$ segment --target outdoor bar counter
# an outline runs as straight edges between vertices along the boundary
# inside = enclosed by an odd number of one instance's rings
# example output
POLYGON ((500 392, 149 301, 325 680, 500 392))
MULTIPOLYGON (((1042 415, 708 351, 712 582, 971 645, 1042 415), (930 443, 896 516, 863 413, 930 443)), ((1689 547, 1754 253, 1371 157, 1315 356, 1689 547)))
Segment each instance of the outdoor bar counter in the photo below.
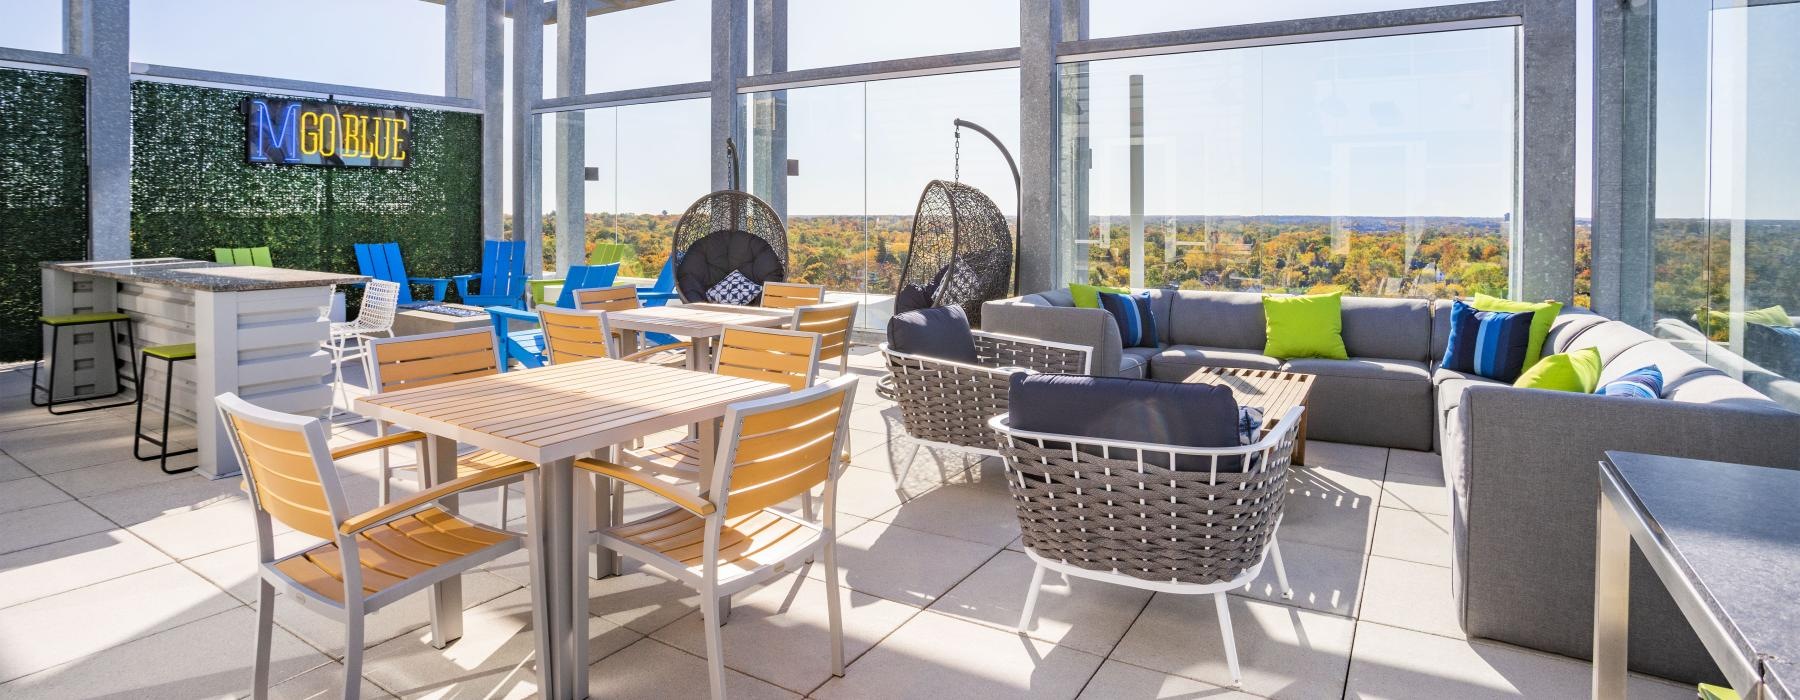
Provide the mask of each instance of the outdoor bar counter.
MULTIPOLYGON (((138 348, 125 348, 122 334, 114 343, 94 343, 99 326, 64 334, 56 354, 59 398, 111 394, 117 386, 111 358, 134 362, 144 346, 196 343, 197 359, 176 364, 173 413, 194 423, 199 446, 200 473, 214 479, 237 474, 240 469, 211 402, 195 400, 231 391, 260 406, 290 413, 322 414, 331 402, 329 355, 320 346, 330 338, 328 313, 335 285, 364 282, 361 276, 266 267, 234 266, 176 258, 42 263, 42 305, 44 315, 115 311, 131 315, 138 348)), ((150 362, 150 376, 161 378, 162 362, 150 362)), ((160 379, 146 382, 147 387, 160 388, 160 379)))

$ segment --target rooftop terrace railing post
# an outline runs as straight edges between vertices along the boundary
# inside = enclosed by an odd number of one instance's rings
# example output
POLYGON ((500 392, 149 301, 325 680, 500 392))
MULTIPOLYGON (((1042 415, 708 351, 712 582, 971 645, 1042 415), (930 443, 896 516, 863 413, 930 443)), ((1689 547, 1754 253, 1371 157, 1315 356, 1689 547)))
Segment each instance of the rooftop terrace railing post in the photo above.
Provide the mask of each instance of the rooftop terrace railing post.
POLYGON ((731 186, 732 168, 725 146, 727 138, 743 144, 743 126, 739 108, 738 80, 745 75, 747 64, 747 32, 744 1, 740 0, 711 0, 710 26, 711 36, 711 84, 710 173, 712 190, 726 189, 731 186))
POLYGON ((1576 113, 1576 0, 1524 0, 1520 77, 1517 202, 1514 213, 1511 294, 1515 299, 1552 299, 1571 304, 1574 294, 1574 229, 1576 113))
POLYGON ((517 2, 513 4, 512 45, 514 56, 532 58, 512 61, 512 90, 510 110, 512 116, 512 206, 513 222, 511 240, 525 240, 527 260, 542 260, 541 192, 539 188, 541 176, 541 121, 532 113, 543 94, 543 63, 541 59, 543 31, 542 6, 536 2, 517 2))
POLYGON ((122 259, 130 257, 131 175, 131 113, 132 99, 129 49, 130 0, 64 0, 64 52, 85 57, 88 62, 86 126, 87 131, 89 235, 87 248, 90 259, 122 259))
MULTIPOLYGON (((571 110, 554 114, 555 134, 554 201, 556 237, 555 264, 557 270, 564 272, 585 260, 585 110, 571 110)), ((586 94, 586 1, 566 0, 557 4, 557 96, 564 97, 586 94)), ((534 267, 528 268, 534 273, 542 266, 533 258, 534 267)))
POLYGON ((1057 232, 1059 120, 1057 47, 1063 35, 1064 3, 1039 0, 1020 0, 1020 151, 1021 189, 1018 228, 1018 245, 1023 252, 1016 272, 1019 288, 1026 292, 1040 291, 1055 286, 1060 275, 1056 262, 1063 243, 1057 232))
MULTIPOLYGON (((752 94, 751 140, 752 174, 750 180, 753 193, 764 199, 783 220, 787 220, 787 93, 784 89, 752 94)), ((755 53, 752 64, 754 75, 766 75, 787 72, 787 0, 754 0, 753 32, 755 53)))
POLYGON ((505 0, 446 0, 446 96, 474 100, 482 115, 482 185, 481 228, 483 240, 500 240, 503 236, 503 225, 505 181, 506 97, 504 89, 504 24, 505 0))

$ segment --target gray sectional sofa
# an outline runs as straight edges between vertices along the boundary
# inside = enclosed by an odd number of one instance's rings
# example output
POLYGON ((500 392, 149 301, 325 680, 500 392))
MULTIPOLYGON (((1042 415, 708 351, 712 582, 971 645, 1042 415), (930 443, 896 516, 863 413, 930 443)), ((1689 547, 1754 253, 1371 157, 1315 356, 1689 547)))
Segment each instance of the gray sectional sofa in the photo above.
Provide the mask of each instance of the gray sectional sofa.
MULTIPOLYGON (((1449 302, 1345 297, 1342 323, 1350 361, 1298 360, 1283 363, 1260 354, 1264 338, 1259 294, 1156 291, 1154 307, 1163 349, 1121 349, 1112 319, 1104 311, 1074 308, 1065 290, 988 303, 984 311, 985 330, 1095 346, 1094 367, 1118 367, 1117 374, 1176 380, 1202 366, 1276 367, 1319 374, 1309 405, 1309 438, 1441 452, 1450 501, 1453 584, 1461 625, 1468 634, 1579 658, 1590 657, 1597 464, 1607 450, 1624 450, 1800 469, 1800 414, 1789 412, 1757 391, 1640 329, 1580 310, 1566 311, 1553 323, 1544 354, 1597 347, 1604 361, 1603 382, 1653 363, 1666 375, 1664 399, 1651 401, 1523 389, 1436 367, 1447 345, 1449 302)), ((1718 672, 1647 563, 1634 553, 1631 589, 1631 667, 1637 671, 1682 681, 1718 680, 1718 672)), ((1731 508, 1731 504, 1698 504, 1695 508, 1731 508)))

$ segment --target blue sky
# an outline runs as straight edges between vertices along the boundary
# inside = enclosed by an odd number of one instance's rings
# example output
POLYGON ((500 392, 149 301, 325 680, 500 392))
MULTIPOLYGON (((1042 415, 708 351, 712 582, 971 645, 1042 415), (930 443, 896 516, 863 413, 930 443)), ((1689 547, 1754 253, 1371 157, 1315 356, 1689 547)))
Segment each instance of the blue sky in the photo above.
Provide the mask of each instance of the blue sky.
MULTIPOLYGON (((1125 213, 1126 87, 1132 73, 1146 76, 1147 198, 1150 213, 1429 215, 1495 216, 1506 211, 1511 199, 1512 30, 1495 30, 1261 48, 1094 63, 1090 75, 1094 153, 1092 212, 1125 213)), ((133 0, 133 61, 433 93, 442 92, 442 7, 418 0, 133 0)), ((797 214, 906 213, 926 180, 951 176, 954 142, 948 121, 957 115, 983 123, 1017 145, 1017 72, 999 71, 789 91, 790 157, 800 160, 801 176, 790 179, 790 210, 797 214)), ((1018 35, 1017 0, 913 0, 903 3, 832 0, 790 0, 790 69, 1013 45, 1018 35)), ((586 164, 602 167, 602 182, 587 184, 588 210, 678 211, 706 188, 705 101, 590 111, 586 164)), ((707 79, 707 0, 675 1, 589 20, 588 90, 592 92, 707 79)), ((1101 36, 1437 4, 1426 0, 1267 0, 1255 3, 1182 0, 1093 0, 1092 35, 1101 36)), ((0 24, 0 45, 57 51, 60 0, 3 0, 9 20, 0 24)), ((964 138, 963 178, 990 192, 1005 210, 1013 207, 1010 173, 984 142, 964 138)), ((1578 213, 1587 212, 1584 171, 1578 213)), ((546 49, 554 48, 554 28, 546 30, 546 49)))

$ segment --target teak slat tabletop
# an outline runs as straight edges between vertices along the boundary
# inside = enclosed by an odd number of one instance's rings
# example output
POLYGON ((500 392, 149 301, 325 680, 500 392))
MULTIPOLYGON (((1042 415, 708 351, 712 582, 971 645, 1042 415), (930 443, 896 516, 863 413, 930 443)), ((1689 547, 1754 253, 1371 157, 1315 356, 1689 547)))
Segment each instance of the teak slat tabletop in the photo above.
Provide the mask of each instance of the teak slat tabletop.
POLYGON ((574 459, 660 431, 698 423, 708 427, 699 431, 702 457, 708 464, 717 444, 711 427, 734 403, 788 392, 784 385, 611 359, 592 359, 357 398, 354 409, 364 416, 430 434, 445 447, 428 456, 430 470, 454 475, 454 441, 471 444, 539 465, 537 487, 527 487, 527 540, 533 589, 541 593, 532 613, 541 695, 558 700, 587 697, 586 649, 588 618, 587 584, 590 555, 598 576, 611 573, 612 553, 595 549, 587 533, 595 524, 611 522, 610 497, 592 480, 575 477, 574 459))
MULTIPOLYGON (((1184 383, 1200 383, 1229 387, 1240 405, 1260 409, 1265 417, 1264 431, 1272 429, 1280 417, 1296 406, 1305 406, 1315 375, 1274 370, 1234 368, 1205 368, 1185 379, 1184 383)), ((1305 433, 1307 418, 1303 412, 1297 431, 1292 460, 1294 464, 1303 464, 1305 455, 1305 433)))

